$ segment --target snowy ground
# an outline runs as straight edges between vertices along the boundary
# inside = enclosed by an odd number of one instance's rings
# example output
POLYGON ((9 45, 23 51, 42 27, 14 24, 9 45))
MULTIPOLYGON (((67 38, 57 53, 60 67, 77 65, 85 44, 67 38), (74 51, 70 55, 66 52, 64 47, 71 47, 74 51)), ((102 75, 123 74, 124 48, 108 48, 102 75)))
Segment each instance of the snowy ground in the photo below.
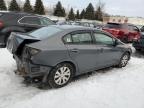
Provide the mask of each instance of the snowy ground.
POLYGON ((13 72, 16 67, 14 60, 12 59, 12 55, 5 49, 0 49, 0 108, 144 108, 144 58, 141 54, 137 54, 133 57, 132 58, 127 67, 126 67, 122 69, 112 68, 99 71, 94 73, 88 77, 88 75, 82 76, 78 78, 65 87, 60 89, 55 89, 39 90, 38 88, 30 86, 26 87, 25 84, 22 83, 23 79, 18 76, 16 76, 13 72))

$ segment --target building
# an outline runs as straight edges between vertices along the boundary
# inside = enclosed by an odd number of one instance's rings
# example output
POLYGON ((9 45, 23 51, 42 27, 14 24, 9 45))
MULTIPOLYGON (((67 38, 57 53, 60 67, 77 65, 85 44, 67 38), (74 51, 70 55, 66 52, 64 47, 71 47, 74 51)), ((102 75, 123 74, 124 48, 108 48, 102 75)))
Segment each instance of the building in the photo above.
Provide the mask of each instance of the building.
POLYGON ((123 23, 129 23, 137 25, 144 25, 144 18, 136 17, 132 17, 118 16, 110 16, 108 17, 103 17, 103 22, 105 23, 110 22, 123 23))

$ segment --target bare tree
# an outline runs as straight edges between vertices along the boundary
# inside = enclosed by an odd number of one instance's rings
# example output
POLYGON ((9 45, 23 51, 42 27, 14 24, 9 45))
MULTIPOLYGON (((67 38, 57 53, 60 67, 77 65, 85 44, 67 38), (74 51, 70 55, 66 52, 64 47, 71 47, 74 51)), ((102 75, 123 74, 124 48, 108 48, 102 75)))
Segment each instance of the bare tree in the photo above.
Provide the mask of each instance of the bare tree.
POLYGON ((99 0, 99 2, 96 6, 95 19, 98 20, 102 21, 103 20, 103 16, 105 13, 105 9, 104 11, 105 7, 105 3, 103 3, 99 0))

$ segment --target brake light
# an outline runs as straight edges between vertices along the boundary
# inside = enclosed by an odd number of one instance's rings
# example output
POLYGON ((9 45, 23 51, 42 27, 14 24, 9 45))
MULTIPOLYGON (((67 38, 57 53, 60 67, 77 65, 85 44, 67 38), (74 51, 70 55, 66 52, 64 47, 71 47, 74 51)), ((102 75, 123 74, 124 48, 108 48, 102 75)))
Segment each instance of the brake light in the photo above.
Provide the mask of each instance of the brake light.
POLYGON ((2 21, 0 21, 0 27, 1 29, 4 25, 2 21))

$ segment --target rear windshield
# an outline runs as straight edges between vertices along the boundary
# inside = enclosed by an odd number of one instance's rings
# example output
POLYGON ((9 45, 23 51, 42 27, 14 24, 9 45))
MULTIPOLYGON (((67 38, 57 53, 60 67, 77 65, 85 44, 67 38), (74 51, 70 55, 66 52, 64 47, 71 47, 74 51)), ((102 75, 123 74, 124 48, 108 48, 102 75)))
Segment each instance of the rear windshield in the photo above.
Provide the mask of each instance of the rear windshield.
POLYGON ((44 27, 42 28, 41 28, 37 30, 30 33, 28 34, 31 36, 41 39, 47 38, 63 30, 60 29, 55 27, 44 27))
POLYGON ((123 28, 122 25, 122 24, 113 23, 109 23, 105 25, 104 28, 119 28, 117 29, 122 28, 123 28))

